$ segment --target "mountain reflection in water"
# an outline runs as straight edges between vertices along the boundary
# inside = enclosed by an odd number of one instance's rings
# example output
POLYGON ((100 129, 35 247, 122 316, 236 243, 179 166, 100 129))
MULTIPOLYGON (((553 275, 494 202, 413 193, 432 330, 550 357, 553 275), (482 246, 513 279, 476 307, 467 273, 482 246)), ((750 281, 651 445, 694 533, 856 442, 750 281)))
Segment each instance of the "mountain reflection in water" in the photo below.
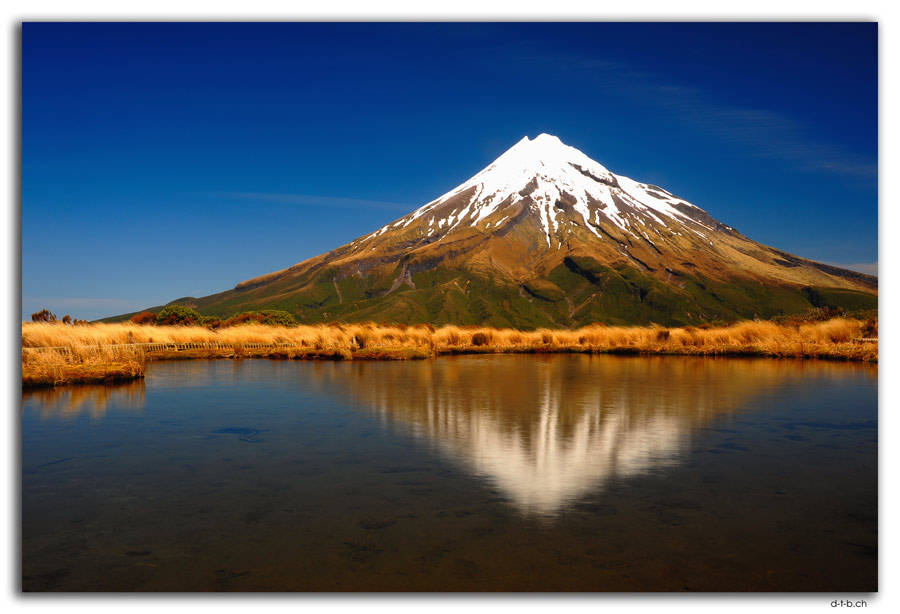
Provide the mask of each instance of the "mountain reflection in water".
MULTIPOLYGON (((295 380, 290 369, 284 370, 285 384, 312 387, 329 396, 351 397, 357 407, 371 410, 382 424, 399 426, 476 475, 488 480, 523 513, 551 517, 589 492, 599 491, 615 480, 662 471, 685 460, 697 429, 727 418, 736 411, 753 409, 752 399, 772 395, 793 382, 815 377, 842 378, 863 369, 877 378, 877 371, 868 366, 804 361, 711 359, 683 357, 561 356, 514 356, 510 357, 476 356, 451 357, 406 363, 400 369, 396 363, 313 363, 303 383, 295 380)), ((120 412, 140 411, 145 405, 145 382, 138 381, 110 386, 77 386, 31 390, 22 395, 40 410, 41 419, 72 419, 86 412, 93 419, 105 418, 108 406, 120 412)), ((204 365, 182 365, 178 379, 181 387, 195 385, 192 373, 204 365)), ((233 368, 240 373, 244 361, 235 361, 233 368)))
POLYGON ((846 364, 837 369, 827 363, 761 360, 744 361, 664 357, 631 359, 618 356, 571 356, 568 361, 555 357, 530 356, 506 361, 488 357, 443 358, 395 369, 385 364, 356 364, 352 370, 316 369, 317 379, 324 387, 348 390, 359 406, 368 407, 384 422, 401 425, 500 489, 523 513, 552 516, 585 493, 601 489, 611 481, 663 470, 682 461, 690 449, 693 430, 745 408, 750 400, 782 388, 791 381, 818 373, 834 376, 848 372, 846 364))
POLYGON ((189 361, 153 363, 144 382, 120 386, 80 386, 25 392, 22 413, 22 586, 24 591, 421 591, 877 591, 877 366, 809 361, 565 355, 448 357, 409 362, 189 361))
POLYGON ((39 411, 42 419, 58 419, 71 420, 85 413, 93 419, 105 418, 110 407, 118 411, 138 412, 145 406, 145 385, 143 380, 136 381, 102 385, 78 385, 32 389, 23 393, 23 408, 26 400, 39 411))

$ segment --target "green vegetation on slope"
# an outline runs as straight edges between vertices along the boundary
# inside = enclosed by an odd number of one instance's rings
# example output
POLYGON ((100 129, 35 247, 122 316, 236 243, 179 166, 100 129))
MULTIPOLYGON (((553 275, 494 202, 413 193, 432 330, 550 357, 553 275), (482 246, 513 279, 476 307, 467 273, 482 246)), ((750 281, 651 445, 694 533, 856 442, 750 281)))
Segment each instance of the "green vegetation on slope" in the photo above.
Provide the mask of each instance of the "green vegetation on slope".
MULTIPOLYGON (((480 325, 526 329, 572 327, 594 324, 683 326, 715 321, 732 321, 796 314, 816 306, 852 310, 877 308, 877 296, 858 291, 830 288, 768 285, 746 279, 716 282, 688 271, 669 270, 666 282, 634 267, 621 264, 612 268, 588 257, 569 257, 544 276, 516 282, 464 268, 431 268, 411 272, 403 261, 350 276, 331 266, 248 289, 234 290, 198 299, 189 297, 170 303, 166 310, 188 309, 205 318, 217 318, 223 321, 243 312, 281 313, 302 323, 377 321, 381 322, 480 325)), ((107 321, 127 320, 130 313, 107 321)))

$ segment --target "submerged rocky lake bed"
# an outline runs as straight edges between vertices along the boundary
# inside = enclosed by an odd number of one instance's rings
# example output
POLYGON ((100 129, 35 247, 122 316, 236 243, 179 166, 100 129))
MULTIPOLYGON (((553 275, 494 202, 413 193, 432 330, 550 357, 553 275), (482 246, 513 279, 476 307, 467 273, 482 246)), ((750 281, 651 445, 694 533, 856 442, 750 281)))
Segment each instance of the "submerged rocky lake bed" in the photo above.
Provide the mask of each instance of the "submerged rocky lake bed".
POLYGON ((81 386, 31 391, 22 396, 22 586, 25 591, 869 591, 877 590, 877 366, 819 361, 589 355, 483 355, 410 362, 196 361, 153 363, 144 380, 117 386, 81 386))

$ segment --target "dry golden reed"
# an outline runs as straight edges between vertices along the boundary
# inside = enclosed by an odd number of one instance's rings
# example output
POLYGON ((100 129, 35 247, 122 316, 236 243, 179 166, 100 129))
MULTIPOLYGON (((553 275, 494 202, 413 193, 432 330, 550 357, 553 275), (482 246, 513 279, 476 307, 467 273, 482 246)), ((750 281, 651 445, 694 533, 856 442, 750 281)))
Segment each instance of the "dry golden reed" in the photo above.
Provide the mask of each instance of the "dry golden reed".
POLYGON ((68 383, 92 383, 134 379, 143 377, 145 371, 146 355, 143 349, 139 347, 100 345, 91 346, 75 345, 67 347, 62 351, 50 348, 27 349, 23 342, 22 363, 22 371, 23 385, 30 386, 54 385, 68 383))
MULTIPOLYGON (((436 329, 430 326, 382 325, 371 323, 354 323, 287 327, 252 324, 213 330, 198 326, 157 326, 128 323, 69 326, 58 323, 22 323, 22 348, 61 347, 74 349, 74 356, 84 355, 83 360, 105 360, 99 350, 111 351, 108 346, 149 343, 183 344, 188 343, 216 343, 237 346, 248 344, 280 345, 329 352, 357 353, 390 350, 421 350, 433 354, 479 352, 623 352, 667 354, 726 355, 753 355, 783 357, 817 357, 877 361, 877 343, 855 341, 863 336, 865 322, 849 318, 834 318, 830 320, 797 325, 746 321, 727 326, 703 328, 689 327, 630 326, 626 327, 595 325, 573 330, 564 329, 524 331, 486 327, 446 325, 436 329), (96 354, 84 354, 92 347, 96 354)), ((122 351, 108 359, 116 362, 130 361, 136 354, 122 351)), ((50 357, 48 363, 62 359, 50 357)))

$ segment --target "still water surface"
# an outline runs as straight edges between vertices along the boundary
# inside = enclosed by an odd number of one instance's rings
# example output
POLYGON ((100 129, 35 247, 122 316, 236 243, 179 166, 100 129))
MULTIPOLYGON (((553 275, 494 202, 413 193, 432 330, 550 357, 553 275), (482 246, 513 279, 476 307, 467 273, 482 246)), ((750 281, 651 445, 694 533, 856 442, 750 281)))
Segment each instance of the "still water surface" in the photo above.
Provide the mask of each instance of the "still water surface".
POLYGON ((114 387, 72 387, 24 394, 22 422, 22 561, 24 591, 344 591, 348 590, 635 591, 871 591, 877 588, 877 368, 868 365, 762 360, 557 355, 448 357, 414 362, 183 361, 151 364, 145 381, 114 387))

